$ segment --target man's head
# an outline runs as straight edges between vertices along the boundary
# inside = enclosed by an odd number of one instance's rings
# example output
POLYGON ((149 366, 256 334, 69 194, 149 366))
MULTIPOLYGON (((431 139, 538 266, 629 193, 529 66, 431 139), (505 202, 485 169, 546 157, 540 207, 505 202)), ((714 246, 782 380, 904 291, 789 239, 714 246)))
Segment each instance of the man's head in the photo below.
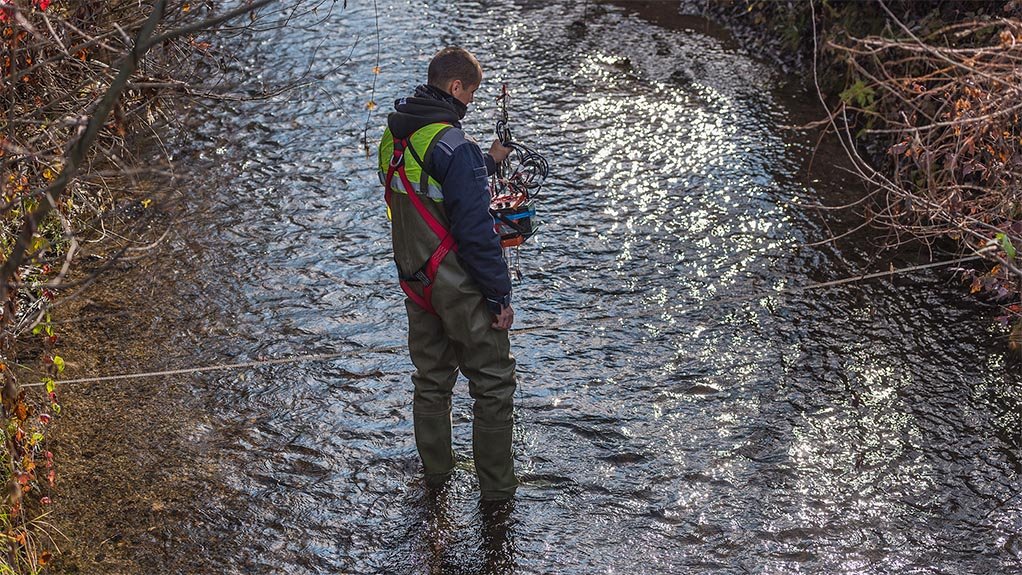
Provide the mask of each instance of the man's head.
POLYGON ((459 47, 448 47, 439 51, 432 59, 428 67, 428 84, 447 92, 466 105, 473 101, 475 92, 481 84, 482 78, 482 69, 476 58, 468 51, 459 47))

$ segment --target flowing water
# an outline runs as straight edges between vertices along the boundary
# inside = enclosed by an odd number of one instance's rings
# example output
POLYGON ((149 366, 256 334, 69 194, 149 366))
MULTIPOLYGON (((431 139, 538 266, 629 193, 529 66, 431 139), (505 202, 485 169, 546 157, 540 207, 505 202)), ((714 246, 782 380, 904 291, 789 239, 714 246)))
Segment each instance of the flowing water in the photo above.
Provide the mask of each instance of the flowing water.
MULTIPOLYGON (((835 245, 803 246, 855 224, 854 215, 826 221, 802 203, 840 203, 856 194, 854 179, 835 166, 841 151, 824 144, 807 176, 813 145, 782 127, 819 117, 811 98, 771 66, 699 18, 646 19, 626 8, 577 2, 462 2, 379 0, 377 7, 361 0, 299 17, 286 28, 246 34, 231 41, 228 78, 242 90, 269 90, 301 77, 303 86, 268 99, 218 104, 191 112, 189 141, 171 144, 192 196, 153 284, 170 286, 185 307, 153 327, 154 367, 165 368, 353 349, 339 360, 167 378, 167 387, 186 388, 195 407, 186 414, 150 414, 179 421, 202 482, 185 481, 182 488, 201 500, 197 516, 165 518, 137 548, 142 572, 237 573, 1022 573, 1019 405, 1022 372, 1004 353, 1004 334, 943 270, 787 295, 775 291, 886 268, 892 260, 860 233, 835 245), (479 54, 487 75, 465 127, 488 144, 501 82, 509 84, 514 135, 545 153, 552 169, 540 206, 543 228, 522 251, 524 279, 516 287, 517 326, 528 329, 511 337, 521 376, 516 408, 516 461, 524 484, 509 515, 480 509, 470 463, 470 404, 464 380, 455 393, 456 452, 465 460, 447 493, 430 497, 421 484, 411 427, 409 361, 403 351, 406 323, 396 282, 381 190, 362 137, 378 57, 376 23, 380 31, 379 67, 368 142, 374 147, 391 101, 421 83, 429 57, 444 44, 459 43, 479 54)), ((652 5, 670 16, 675 3, 652 5)))

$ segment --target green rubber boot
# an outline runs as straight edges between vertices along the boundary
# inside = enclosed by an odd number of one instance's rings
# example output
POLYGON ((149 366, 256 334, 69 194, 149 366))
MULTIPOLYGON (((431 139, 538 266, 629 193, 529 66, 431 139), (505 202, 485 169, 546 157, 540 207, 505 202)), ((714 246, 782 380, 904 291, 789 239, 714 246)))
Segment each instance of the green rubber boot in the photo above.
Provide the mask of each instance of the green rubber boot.
POLYGON ((437 414, 422 414, 417 412, 413 413, 413 421, 416 444, 423 465, 426 483, 432 487, 442 486, 452 474, 455 464, 454 455, 452 447, 452 425, 451 412, 437 414))
POLYGON ((513 427, 491 428, 475 423, 473 427, 473 452, 482 500, 505 500, 513 497, 519 483, 514 471, 512 444, 513 427))

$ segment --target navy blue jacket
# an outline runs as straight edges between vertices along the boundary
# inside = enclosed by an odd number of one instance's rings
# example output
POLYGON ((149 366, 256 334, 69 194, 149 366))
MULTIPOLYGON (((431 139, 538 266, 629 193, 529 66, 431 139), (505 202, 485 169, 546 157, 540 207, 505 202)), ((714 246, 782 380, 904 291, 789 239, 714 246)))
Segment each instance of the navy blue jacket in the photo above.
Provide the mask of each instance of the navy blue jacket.
POLYGON ((489 211, 490 201, 488 177, 496 169, 493 157, 483 153, 478 145, 467 137, 461 129, 460 119, 464 116, 465 106, 451 96, 431 86, 419 86, 414 96, 396 100, 395 111, 388 116, 388 125, 394 138, 407 138, 420 128, 432 123, 443 122, 451 124, 453 128, 445 131, 424 160, 427 173, 441 184, 445 212, 450 225, 450 230, 458 246, 456 254, 464 268, 478 284, 492 311, 499 313, 501 305, 510 305, 511 285, 510 277, 498 236, 494 230, 494 220, 489 211))

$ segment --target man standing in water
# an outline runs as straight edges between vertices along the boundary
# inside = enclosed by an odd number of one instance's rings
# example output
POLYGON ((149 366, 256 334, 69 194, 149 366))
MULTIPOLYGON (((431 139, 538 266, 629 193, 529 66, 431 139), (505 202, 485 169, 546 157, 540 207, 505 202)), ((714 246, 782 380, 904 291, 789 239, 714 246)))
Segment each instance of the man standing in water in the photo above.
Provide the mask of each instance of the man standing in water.
POLYGON ((388 214, 392 221, 393 248, 409 323, 408 349, 416 369, 411 378, 414 386, 413 414, 415 439, 428 486, 442 486, 453 472, 451 401, 458 370, 468 378, 470 395, 474 398, 473 453, 482 499, 499 500, 512 498, 518 485, 513 466, 512 441, 515 362, 510 353, 508 330, 512 326, 511 282, 489 207, 488 177, 512 150, 495 140, 487 155, 459 126, 482 80, 482 68, 474 56, 463 48, 451 47, 439 51, 428 65, 428 84, 418 86, 412 96, 398 100, 379 145, 379 170, 386 189, 388 214))

